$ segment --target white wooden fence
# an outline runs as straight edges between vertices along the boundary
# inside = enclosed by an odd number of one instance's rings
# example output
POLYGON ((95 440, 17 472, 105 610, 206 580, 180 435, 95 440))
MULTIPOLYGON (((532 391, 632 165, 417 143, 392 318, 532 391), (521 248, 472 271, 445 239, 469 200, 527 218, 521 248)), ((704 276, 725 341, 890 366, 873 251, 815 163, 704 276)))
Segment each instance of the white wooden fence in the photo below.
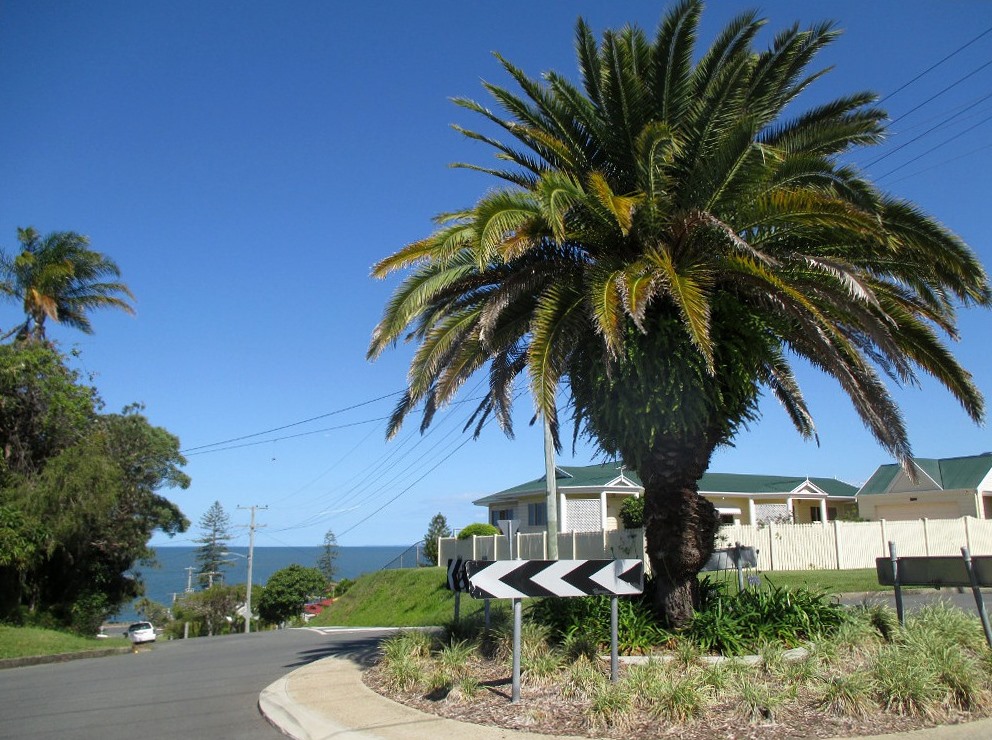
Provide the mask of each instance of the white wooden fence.
MULTIPOLYGON (((758 569, 763 570, 852 569, 875 567, 875 558, 888 555, 888 541, 895 542, 899 556, 960 555, 961 546, 968 546, 973 555, 992 555, 992 520, 963 517, 958 519, 925 519, 906 521, 850 522, 837 521, 807 524, 727 525, 720 529, 717 547, 732 546, 735 542, 758 549, 758 569)), ((558 535, 559 557, 563 559, 626 558, 644 557, 642 530, 616 530, 603 532, 569 532, 558 535)), ((509 545, 505 536, 495 535, 465 539, 443 538, 439 541, 439 564, 444 567, 449 559, 510 559, 509 545)), ((518 556, 524 559, 547 559, 546 533, 524 534, 517 533, 518 556)))

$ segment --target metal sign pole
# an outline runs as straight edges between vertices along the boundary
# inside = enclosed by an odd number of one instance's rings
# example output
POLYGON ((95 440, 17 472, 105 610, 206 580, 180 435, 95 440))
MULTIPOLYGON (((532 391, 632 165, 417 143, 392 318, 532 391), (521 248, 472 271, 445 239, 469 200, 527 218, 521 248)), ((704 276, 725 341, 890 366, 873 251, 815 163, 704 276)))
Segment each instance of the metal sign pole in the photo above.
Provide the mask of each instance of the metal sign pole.
POLYGON ((456 624, 459 620, 460 614, 460 591, 455 591, 454 598, 454 621, 456 624))
POLYGON ((611 683, 617 683, 618 679, 619 664, 618 647, 618 597, 614 594, 611 598, 611 683))
POLYGON ((895 543, 890 541, 888 544, 893 573, 894 589, 898 620, 901 626, 905 628, 905 617, 897 556, 895 543))
POLYGON ((513 599, 513 642, 511 703, 517 703, 520 699, 520 679, 521 647, 522 611, 522 599, 513 599))
POLYGON ((484 621, 485 629, 488 631, 491 625, 490 608, 490 599, 484 599, 484 621))
POLYGON ((974 570, 973 565, 968 547, 961 547, 962 556, 971 583, 974 596, 985 634, 988 643, 992 648, 992 629, 990 625, 988 616, 980 589, 977 575, 974 570))
POLYGON ((741 556, 741 546, 739 542, 735 542, 735 561, 737 573, 739 592, 743 592, 744 590, 743 566, 741 556))

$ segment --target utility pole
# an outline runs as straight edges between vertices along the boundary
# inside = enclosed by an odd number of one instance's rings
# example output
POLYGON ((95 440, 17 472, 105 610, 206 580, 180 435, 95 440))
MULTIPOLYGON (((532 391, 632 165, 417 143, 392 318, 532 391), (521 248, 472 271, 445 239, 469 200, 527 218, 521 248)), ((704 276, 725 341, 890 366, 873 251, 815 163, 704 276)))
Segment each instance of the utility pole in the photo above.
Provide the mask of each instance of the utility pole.
POLYGON ((192 575, 194 570, 194 566, 190 566, 184 569, 187 573, 187 585, 185 591, 187 593, 192 593, 193 590, 192 585, 192 575))
POLYGON ((558 517, 557 513, 558 503, 554 443, 549 415, 545 412, 544 419, 544 429, 546 480, 546 506, 548 558, 552 560, 558 560, 558 517))
POLYGON ((249 548, 247 562, 247 575, 245 613, 245 627, 244 632, 249 634, 252 614, 251 605, 254 538, 256 529, 255 516, 257 509, 267 510, 269 506, 263 506, 254 505, 250 506, 238 506, 237 509, 251 510, 251 515, 249 529, 249 548))

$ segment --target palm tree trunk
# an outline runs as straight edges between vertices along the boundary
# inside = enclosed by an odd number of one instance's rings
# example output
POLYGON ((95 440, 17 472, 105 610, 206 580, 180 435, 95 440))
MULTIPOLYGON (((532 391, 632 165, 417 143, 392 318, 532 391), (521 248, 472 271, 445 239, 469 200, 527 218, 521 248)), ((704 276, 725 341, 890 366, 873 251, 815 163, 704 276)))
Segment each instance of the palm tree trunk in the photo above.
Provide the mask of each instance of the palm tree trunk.
POLYGON ((713 552, 719 519, 715 506, 698 494, 698 481, 708 465, 712 447, 704 443, 694 446, 658 451, 649 458, 638 472, 644 485, 644 519, 647 552, 656 583, 654 602, 656 611, 672 627, 682 627, 688 624, 698 603, 698 574, 713 552))

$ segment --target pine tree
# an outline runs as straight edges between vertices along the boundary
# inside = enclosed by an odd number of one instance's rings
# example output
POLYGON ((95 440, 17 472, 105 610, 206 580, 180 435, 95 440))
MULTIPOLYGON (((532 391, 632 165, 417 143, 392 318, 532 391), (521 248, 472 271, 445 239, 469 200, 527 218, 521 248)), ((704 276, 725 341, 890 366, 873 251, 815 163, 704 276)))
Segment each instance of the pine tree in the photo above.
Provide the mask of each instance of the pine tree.
POLYGON ((200 587, 205 588, 212 584, 215 576, 223 577, 223 569, 229 566, 231 561, 224 558, 228 548, 228 543, 231 538, 229 528, 230 524, 228 516, 219 501, 215 501, 209 509, 204 513, 199 522, 203 536, 194 541, 200 545, 196 552, 196 559, 199 565, 198 576, 200 587))
POLYGON ((424 556, 432 565, 438 565, 438 538, 452 536, 452 531, 448 525, 445 517, 441 513, 437 513, 431 520, 426 534, 424 538, 424 556))
POLYGON ((329 583, 333 582, 335 578, 337 568, 335 562, 338 555, 338 549, 335 534, 329 529, 324 536, 323 549, 317 560, 317 568, 325 577, 329 583))

